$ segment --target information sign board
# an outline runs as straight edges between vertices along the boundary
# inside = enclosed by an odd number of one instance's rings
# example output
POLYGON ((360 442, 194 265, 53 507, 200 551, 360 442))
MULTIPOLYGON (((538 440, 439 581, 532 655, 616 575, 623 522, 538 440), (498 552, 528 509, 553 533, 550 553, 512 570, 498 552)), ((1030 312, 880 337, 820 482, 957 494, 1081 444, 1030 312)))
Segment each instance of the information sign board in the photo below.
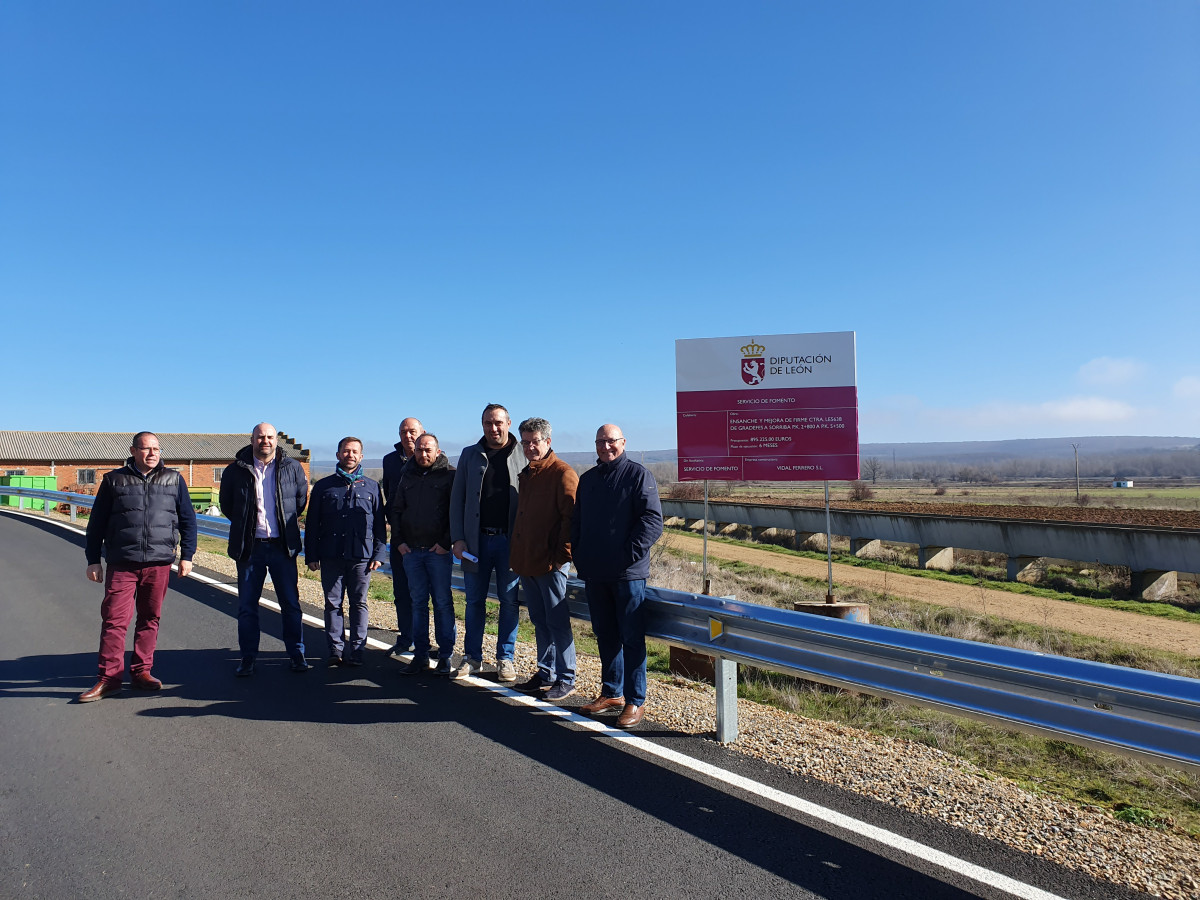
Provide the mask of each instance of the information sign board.
POLYGON ((676 340, 679 477, 681 481, 712 480, 820 481, 857 479, 859 475, 855 332, 828 333, 676 340))

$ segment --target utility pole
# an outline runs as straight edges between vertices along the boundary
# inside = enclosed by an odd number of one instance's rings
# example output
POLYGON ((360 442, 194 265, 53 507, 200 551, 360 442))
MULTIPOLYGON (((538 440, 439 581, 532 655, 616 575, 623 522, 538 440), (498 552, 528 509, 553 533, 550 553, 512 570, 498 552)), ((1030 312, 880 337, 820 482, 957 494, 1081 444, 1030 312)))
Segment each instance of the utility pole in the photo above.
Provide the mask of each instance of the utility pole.
POLYGON ((1077 506, 1078 505, 1080 498, 1079 463, 1078 452, 1079 443, 1072 443, 1071 445, 1073 448, 1075 456, 1075 475, 1076 497, 1077 506))

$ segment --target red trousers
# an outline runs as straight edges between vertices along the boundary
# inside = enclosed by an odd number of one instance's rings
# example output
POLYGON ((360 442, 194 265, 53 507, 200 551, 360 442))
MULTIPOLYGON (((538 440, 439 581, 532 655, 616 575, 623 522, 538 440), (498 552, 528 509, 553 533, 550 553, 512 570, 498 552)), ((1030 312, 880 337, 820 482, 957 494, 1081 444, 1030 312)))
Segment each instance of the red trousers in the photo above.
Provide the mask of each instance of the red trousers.
POLYGON ((108 565, 105 583, 105 593, 101 608, 102 626, 99 653, 99 678, 105 681, 119 684, 123 679, 126 636, 130 621, 136 611, 134 645, 130 669, 133 674, 151 671, 158 632, 161 608, 169 582, 170 565, 124 566, 108 565))

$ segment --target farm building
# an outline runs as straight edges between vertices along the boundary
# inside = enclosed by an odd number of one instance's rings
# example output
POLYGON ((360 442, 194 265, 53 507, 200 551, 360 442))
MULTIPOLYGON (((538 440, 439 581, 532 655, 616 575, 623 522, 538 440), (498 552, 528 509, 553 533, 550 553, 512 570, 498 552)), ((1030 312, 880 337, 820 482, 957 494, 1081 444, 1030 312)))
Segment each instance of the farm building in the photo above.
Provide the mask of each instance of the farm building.
POLYGON ((1133 480, 1129 479, 1117 479, 1112 482, 1112 488, 1132 488, 1134 484, 1133 480))
MULTIPOLYGON (((123 465, 128 458, 133 432, 58 432, 0 431, 0 475, 55 476, 58 489, 92 494, 105 472, 123 465)), ((236 453, 250 443, 248 433, 233 434, 157 433, 165 465, 180 471, 190 487, 212 487, 218 484, 223 470, 233 460, 236 453)), ((299 460, 308 476, 310 451, 281 431, 279 435, 279 444, 287 455, 299 460)))

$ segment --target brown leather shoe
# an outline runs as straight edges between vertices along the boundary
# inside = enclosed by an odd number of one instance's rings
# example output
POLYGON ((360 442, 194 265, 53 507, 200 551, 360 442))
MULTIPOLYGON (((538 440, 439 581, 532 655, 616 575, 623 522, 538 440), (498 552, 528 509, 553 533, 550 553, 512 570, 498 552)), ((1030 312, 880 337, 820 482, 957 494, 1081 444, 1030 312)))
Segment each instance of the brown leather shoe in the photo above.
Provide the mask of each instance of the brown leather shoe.
POLYGON ((104 680, 100 680, 91 688, 81 694, 78 698, 78 702, 84 703, 96 701, 110 695, 121 691, 123 687, 120 682, 109 682, 104 680))
POLYGON ((634 727, 642 720, 644 707, 626 704, 617 719, 615 723, 617 727, 625 729, 634 727))
POLYGON ((624 697, 619 697, 613 698, 600 696, 592 701, 580 707, 580 712, 584 714, 592 715, 612 708, 624 706, 624 697))
POLYGON ((148 691, 159 691, 162 687, 162 682, 153 676, 148 672, 141 672, 139 673, 134 673, 131 678, 132 686, 136 689, 148 691))

